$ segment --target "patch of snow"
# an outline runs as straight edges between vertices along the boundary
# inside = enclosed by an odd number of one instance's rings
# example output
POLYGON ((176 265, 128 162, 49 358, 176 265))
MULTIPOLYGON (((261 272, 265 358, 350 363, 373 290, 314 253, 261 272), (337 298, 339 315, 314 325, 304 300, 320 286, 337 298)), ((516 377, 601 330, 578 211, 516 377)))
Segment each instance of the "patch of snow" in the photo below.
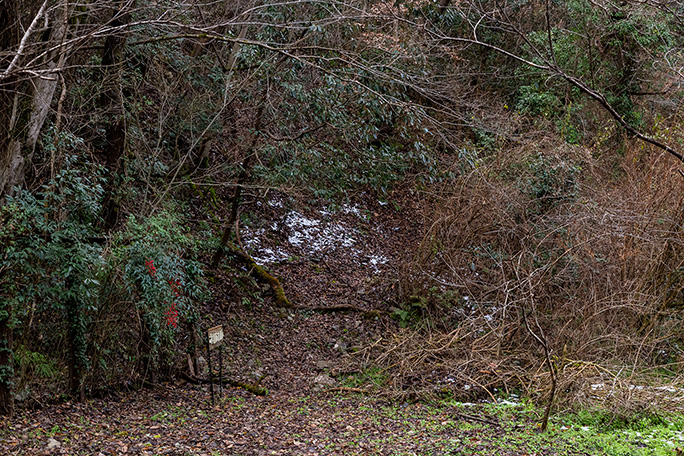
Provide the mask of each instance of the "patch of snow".
MULTIPOLYGON (((378 272, 382 269, 378 266, 385 264, 389 262, 388 258, 382 255, 377 255, 372 254, 368 255, 365 255, 368 259, 366 261, 362 261, 361 264, 369 266, 376 272, 378 272)), ((364 255, 361 251, 354 251, 360 255, 364 255)))
POLYGON ((276 263, 281 262, 287 260, 290 256, 288 253, 278 248, 274 250, 269 248, 260 248, 257 255, 253 256, 254 260, 258 263, 276 263))
POLYGON ((376 265, 381 264, 385 264, 390 261, 389 260, 388 258, 382 255, 370 255, 369 258, 369 263, 375 266, 376 265))
MULTIPOLYGON (((311 255, 320 252, 328 252, 340 249, 347 249, 352 256, 357 258, 357 263, 371 268, 376 272, 380 272, 380 266, 389 263, 390 259, 382 254, 369 252, 366 246, 360 244, 358 240, 360 236, 359 231, 343 222, 335 222, 321 218, 334 214, 327 209, 322 209, 318 211, 321 217, 308 217, 297 211, 287 211, 281 223, 275 222, 270 224, 268 231, 277 231, 284 226, 288 235, 287 242, 292 246, 301 249, 301 253, 311 255)), ((252 231, 247 228, 244 237, 246 246, 254 252, 253 256, 256 261, 262 263, 279 263, 293 256, 288 251, 287 244, 280 247, 261 248, 261 241, 266 234, 266 229, 257 229, 252 231)), ((343 205, 342 212, 364 218, 363 211, 356 206, 343 205)), ((276 200, 267 202, 272 206, 282 208, 283 204, 276 200)))
POLYGON ((304 216, 298 212, 294 211, 288 213, 285 222, 290 228, 305 227, 310 227, 319 225, 321 221, 308 218, 304 216))
POLYGON ((490 309, 490 312, 484 315, 485 320, 489 322, 491 322, 495 317, 499 309, 497 307, 493 307, 490 309))
POLYGON ((666 386, 662 386, 658 387, 655 387, 656 390, 658 390, 670 392, 676 392, 677 390, 677 389, 672 387, 666 386))
POLYGON ((355 242, 353 235, 357 232, 353 229, 344 226, 340 223, 332 223, 326 226, 321 225, 321 221, 308 218, 295 211, 291 211, 287 216, 284 223, 289 227, 292 234, 288 237, 288 242, 292 245, 303 248, 308 253, 314 253, 318 251, 341 247, 351 247, 355 242))
POLYGON ((363 217, 360 209, 356 206, 352 206, 345 204, 342 207, 342 211, 346 214, 351 214, 355 215, 359 217, 363 217))

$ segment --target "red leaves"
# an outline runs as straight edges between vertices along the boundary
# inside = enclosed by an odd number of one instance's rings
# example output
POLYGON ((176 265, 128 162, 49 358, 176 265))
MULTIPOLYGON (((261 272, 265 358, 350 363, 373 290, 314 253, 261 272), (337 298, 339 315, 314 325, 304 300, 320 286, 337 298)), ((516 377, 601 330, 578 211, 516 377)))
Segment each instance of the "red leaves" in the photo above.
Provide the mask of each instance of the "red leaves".
POLYGON ((156 278, 156 267, 155 267, 152 259, 150 259, 145 263, 148 269, 148 271, 151 277, 156 278))
POLYGON ((176 308, 176 304, 174 301, 165 313, 167 321, 167 326, 173 326, 174 328, 177 327, 179 314, 178 310, 176 308))
MULTIPOLYGON (((167 326, 177 327, 179 319, 179 312, 177 309, 177 304, 174 300, 165 312, 167 326)), ((181 288, 180 290, 181 283, 179 279, 171 280, 169 278, 168 282, 175 297, 180 299, 181 295, 181 288)), ((152 278, 156 279, 156 268, 153 259, 148 259, 145 263, 149 273, 152 278)), ((165 300, 164 304, 166 304, 165 300)))

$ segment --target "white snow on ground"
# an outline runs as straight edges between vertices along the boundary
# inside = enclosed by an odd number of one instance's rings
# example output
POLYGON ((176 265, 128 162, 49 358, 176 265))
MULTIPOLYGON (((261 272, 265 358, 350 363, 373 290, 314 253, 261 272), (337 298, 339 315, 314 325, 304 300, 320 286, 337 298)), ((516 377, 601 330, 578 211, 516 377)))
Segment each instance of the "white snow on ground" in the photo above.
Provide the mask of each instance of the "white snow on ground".
POLYGON ((285 224, 289 229, 290 234, 287 241, 292 245, 303 248, 306 253, 315 253, 322 250, 335 249, 341 247, 351 247, 355 242, 356 230, 345 226, 341 223, 324 223, 320 220, 316 220, 308 218, 295 211, 288 213, 285 219, 285 224))
POLYGON ((279 248, 274 249, 266 248, 260 248, 258 257, 253 258, 258 262, 263 264, 270 263, 278 263, 286 260, 291 257, 288 253, 279 248))
POLYGON ((346 204, 342 206, 342 211, 347 214, 352 214, 357 216, 358 217, 363 217, 361 210, 356 206, 350 206, 346 204))
POLYGON ((637 400, 642 403, 652 406, 663 407, 667 410, 680 412, 684 412, 684 388, 674 385, 641 385, 631 384, 626 380, 611 379, 609 382, 601 383, 587 384, 584 389, 586 396, 596 401, 608 401, 623 394, 631 400, 637 400))
MULTIPOLYGON (((369 267, 378 273, 380 266, 389 262, 389 258, 379 253, 364 251, 359 244, 359 231, 342 222, 336 222, 307 217, 297 211, 290 211, 284 217, 283 224, 287 227, 286 232, 288 233, 287 244, 300 250, 296 254, 303 253, 309 255, 328 252, 343 248, 350 249, 351 253, 358 259, 358 263, 369 267)), ((252 250, 254 259, 258 262, 266 264, 278 263, 293 257, 294 253, 288 251, 288 245, 281 246, 274 248, 261 247, 261 241, 266 233, 264 229, 260 229, 253 231, 247 229, 244 237, 247 247, 252 250)), ((343 205, 341 211, 346 214, 351 214, 363 219, 363 212, 356 206, 343 205)), ((334 214, 326 209, 317 211, 325 218, 329 218, 334 214)), ((272 207, 284 207, 280 201, 268 202, 272 207)), ((278 223, 273 223, 270 230, 277 231, 278 223)))
POLYGON ((368 263, 371 265, 376 266, 380 264, 386 264, 389 260, 388 258, 382 255, 369 255, 368 263))

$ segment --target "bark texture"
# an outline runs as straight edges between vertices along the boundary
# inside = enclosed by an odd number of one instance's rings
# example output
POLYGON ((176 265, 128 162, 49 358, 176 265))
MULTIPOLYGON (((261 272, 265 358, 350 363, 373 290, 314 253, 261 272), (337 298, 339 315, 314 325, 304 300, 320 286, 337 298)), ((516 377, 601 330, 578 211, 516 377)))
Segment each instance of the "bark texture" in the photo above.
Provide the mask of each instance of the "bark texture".
MULTIPOLYGON (((54 11, 54 15, 46 15, 49 32, 45 41, 41 41, 38 33, 30 28, 20 37, 16 28, 20 22, 18 7, 13 1, 3 1, 0 5, 0 30, 7 28, 0 36, 0 49, 16 56, 20 51, 28 55, 31 49, 41 50, 47 47, 52 50, 46 53, 39 66, 42 71, 40 76, 35 76, 29 81, 22 81, 10 76, 2 81, 2 93, 0 101, 0 205, 4 204, 5 195, 14 195, 16 188, 24 184, 25 171, 31 162, 44 125, 50 113, 50 109, 55 92, 60 80, 60 68, 65 64, 65 51, 58 45, 64 42, 68 29, 68 20, 72 7, 67 0, 62 0, 54 11), (30 106, 27 112, 22 112, 21 106, 30 106)), ((24 56, 9 63, 20 67, 24 56)))

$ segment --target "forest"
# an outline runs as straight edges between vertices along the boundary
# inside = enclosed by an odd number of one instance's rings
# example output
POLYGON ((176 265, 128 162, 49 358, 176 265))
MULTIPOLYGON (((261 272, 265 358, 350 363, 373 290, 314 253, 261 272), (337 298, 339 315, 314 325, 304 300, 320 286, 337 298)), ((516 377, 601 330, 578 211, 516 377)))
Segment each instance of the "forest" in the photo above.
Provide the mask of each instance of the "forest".
MULTIPOLYGON (((234 0, 0 0, 0 416, 5 420, 38 410, 132 394, 176 396, 182 387, 206 401, 208 372, 207 330, 222 324, 225 334, 219 366, 225 370, 225 394, 264 395, 335 394, 413 404, 453 401, 491 404, 517 397, 534 409, 531 420, 543 431, 560 427, 553 417, 593 410, 607 423, 660 422, 680 412, 684 393, 684 75, 684 2, 665 0, 234 0)), ((458 412, 482 426, 493 420, 458 412)), ((324 451, 320 454, 358 454, 348 449, 324 451)), ((215 454, 244 454, 224 448, 215 454)))

